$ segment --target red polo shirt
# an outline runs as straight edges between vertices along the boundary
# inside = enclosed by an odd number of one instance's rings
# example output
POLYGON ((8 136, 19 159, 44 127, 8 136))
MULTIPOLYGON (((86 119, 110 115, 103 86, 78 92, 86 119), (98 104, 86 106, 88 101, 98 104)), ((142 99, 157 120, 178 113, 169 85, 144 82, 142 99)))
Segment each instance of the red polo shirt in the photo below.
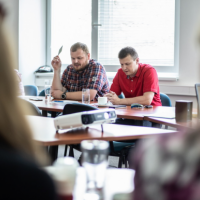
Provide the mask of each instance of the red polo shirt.
POLYGON ((112 85, 110 90, 114 92, 118 95, 120 95, 122 91, 123 92, 126 98, 130 98, 134 97, 141 96, 146 92, 154 92, 155 94, 151 104, 152 105, 158 106, 162 106, 160 98, 160 94, 158 80, 157 72, 156 71, 151 65, 139 63, 138 70, 135 76, 131 78, 124 73, 121 68, 118 71, 115 77, 114 77, 112 85))

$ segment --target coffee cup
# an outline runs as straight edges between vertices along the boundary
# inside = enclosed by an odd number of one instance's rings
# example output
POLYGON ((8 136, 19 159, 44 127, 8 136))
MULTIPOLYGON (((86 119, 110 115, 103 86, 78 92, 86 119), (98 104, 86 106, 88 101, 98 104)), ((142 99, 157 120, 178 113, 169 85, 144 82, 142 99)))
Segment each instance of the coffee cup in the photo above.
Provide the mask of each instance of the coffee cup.
POLYGON ((54 162, 53 166, 49 166, 44 168, 52 177, 55 182, 56 187, 59 198, 60 199, 71 200, 73 199, 73 195, 75 184, 76 176, 76 172, 79 165, 76 159, 75 158, 67 157, 60 157, 54 162))
POLYGON ((107 103, 107 97, 98 97, 98 105, 106 105, 107 103))

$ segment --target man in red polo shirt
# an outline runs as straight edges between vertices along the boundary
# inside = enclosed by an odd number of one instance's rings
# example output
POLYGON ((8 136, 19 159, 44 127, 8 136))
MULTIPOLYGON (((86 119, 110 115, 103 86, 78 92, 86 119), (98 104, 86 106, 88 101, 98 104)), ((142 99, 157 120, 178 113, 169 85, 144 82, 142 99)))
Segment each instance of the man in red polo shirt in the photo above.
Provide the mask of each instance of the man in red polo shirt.
POLYGON ((148 105, 161 106, 160 94, 159 89, 157 73, 155 69, 151 65, 139 63, 139 58, 137 53, 135 49, 131 47, 125 47, 119 52, 118 56, 121 67, 118 71, 115 77, 111 86, 110 92, 104 96, 107 96, 109 101, 113 103, 113 104, 117 104, 130 105, 134 103, 138 103, 144 105, 148 105), (123 91, 125 98, 123 99, 117 98, 123 91))
MULTIPOLYGON (((160 94, 159 89, 157 73, 155 69, 151 65, 139 63, 139 58, 137 53, 135 49, 131 47, 126 47, 121 49, 118 56, 121 66, 113 80, 109 93, 104 96, 107 96, 109 101, 117 105, 121 104, 126 105, 130 105, 134 103, 138 103, 144 105, 162 106, 160 98, 160 94), (125 99, 120 99, 118 96, 123 92, 125 96, 125 99)), ((141 120, 123 119, 119 118, 116 120, 116 124, 133 125, 139 126, 156 127, 160 127, 160 125, 145 120, 141 120)))

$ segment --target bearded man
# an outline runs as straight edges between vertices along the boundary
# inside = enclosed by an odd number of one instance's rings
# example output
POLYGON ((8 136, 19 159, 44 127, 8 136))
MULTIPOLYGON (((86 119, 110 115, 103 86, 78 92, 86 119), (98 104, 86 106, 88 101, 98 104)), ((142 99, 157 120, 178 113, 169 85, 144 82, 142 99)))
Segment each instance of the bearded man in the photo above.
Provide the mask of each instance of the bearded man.
POLYGON ((90 54, 87 45, 79 42, 71 46, 70 51, 72 64, 68 66, 64 71, 62 77, 60 77, 61 69, 62 64, 59 56, 54 57, 51 63, 54 69, 54 75, 52 85, 52 91, 51 93, 53 97, 57 99, 80 100, 82 99, 82 88, 90 89, 90 100, 97 100, 99 96, 103 96, 109 92, 109 83, 106 74, 105 68, 97 61, 93 59, 90 59, 90 54))

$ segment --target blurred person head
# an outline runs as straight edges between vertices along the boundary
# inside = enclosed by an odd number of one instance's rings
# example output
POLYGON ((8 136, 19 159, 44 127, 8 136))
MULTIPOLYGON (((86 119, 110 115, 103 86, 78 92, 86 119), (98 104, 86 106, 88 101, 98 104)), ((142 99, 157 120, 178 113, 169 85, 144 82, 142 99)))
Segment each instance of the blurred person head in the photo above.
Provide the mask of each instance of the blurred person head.
POLYGON ((17 62, 16 56, 14 51, 13 53, 12 43, 11 38, 6 30, 4 22, 5 12, 0 3, 0 91, 1 95, 0 102, 0 142, 5 144, 10 147, 17 150, 17 151, 21 152, 28 157, 33 159, 41 163, 42 161, 47 160, 42 155, 40 158, 41 153, 39 149, 35 145, 33 141, 32 136, 31 130, 26 120, 25 115, 26 110, 22 106, 18 97, 18 90, 17 77, 14 71, 14 67, 17 62))
POLYGON ((139 60, 138 54, 134 48, 130 47, 124 47, 126 48, 122 48, 119 53, 118 56, 121 67, 123 71, 127 76, 134 77, 137 72, 138 68, 139 60))
POLYGON ((74 68, 76 71, 80 71, 84 69, 85 69, 85 68, 88 64, 90 59, 90 55, 87 45, 83 43, 78 42, 74 44, 73 44, 70 49, 71 58, 72 64, 74 68))
POLYGON ((134 179, 135 188, 134 192, 133 199, 142 200, 170 200, 174 199, 178 200, 187 199, 191 199, 195 200, 199 199, 200 183, 199 185, 200 179, 199 169, 200 163, 200 135, 199 133, 200 127, 189 131, 183 131, 176 133, 166 134, 141 141, 140 142, 137 147, 130 155, 132 159, 130 163, 130 168, 132 168, 136 171, 134 179))

